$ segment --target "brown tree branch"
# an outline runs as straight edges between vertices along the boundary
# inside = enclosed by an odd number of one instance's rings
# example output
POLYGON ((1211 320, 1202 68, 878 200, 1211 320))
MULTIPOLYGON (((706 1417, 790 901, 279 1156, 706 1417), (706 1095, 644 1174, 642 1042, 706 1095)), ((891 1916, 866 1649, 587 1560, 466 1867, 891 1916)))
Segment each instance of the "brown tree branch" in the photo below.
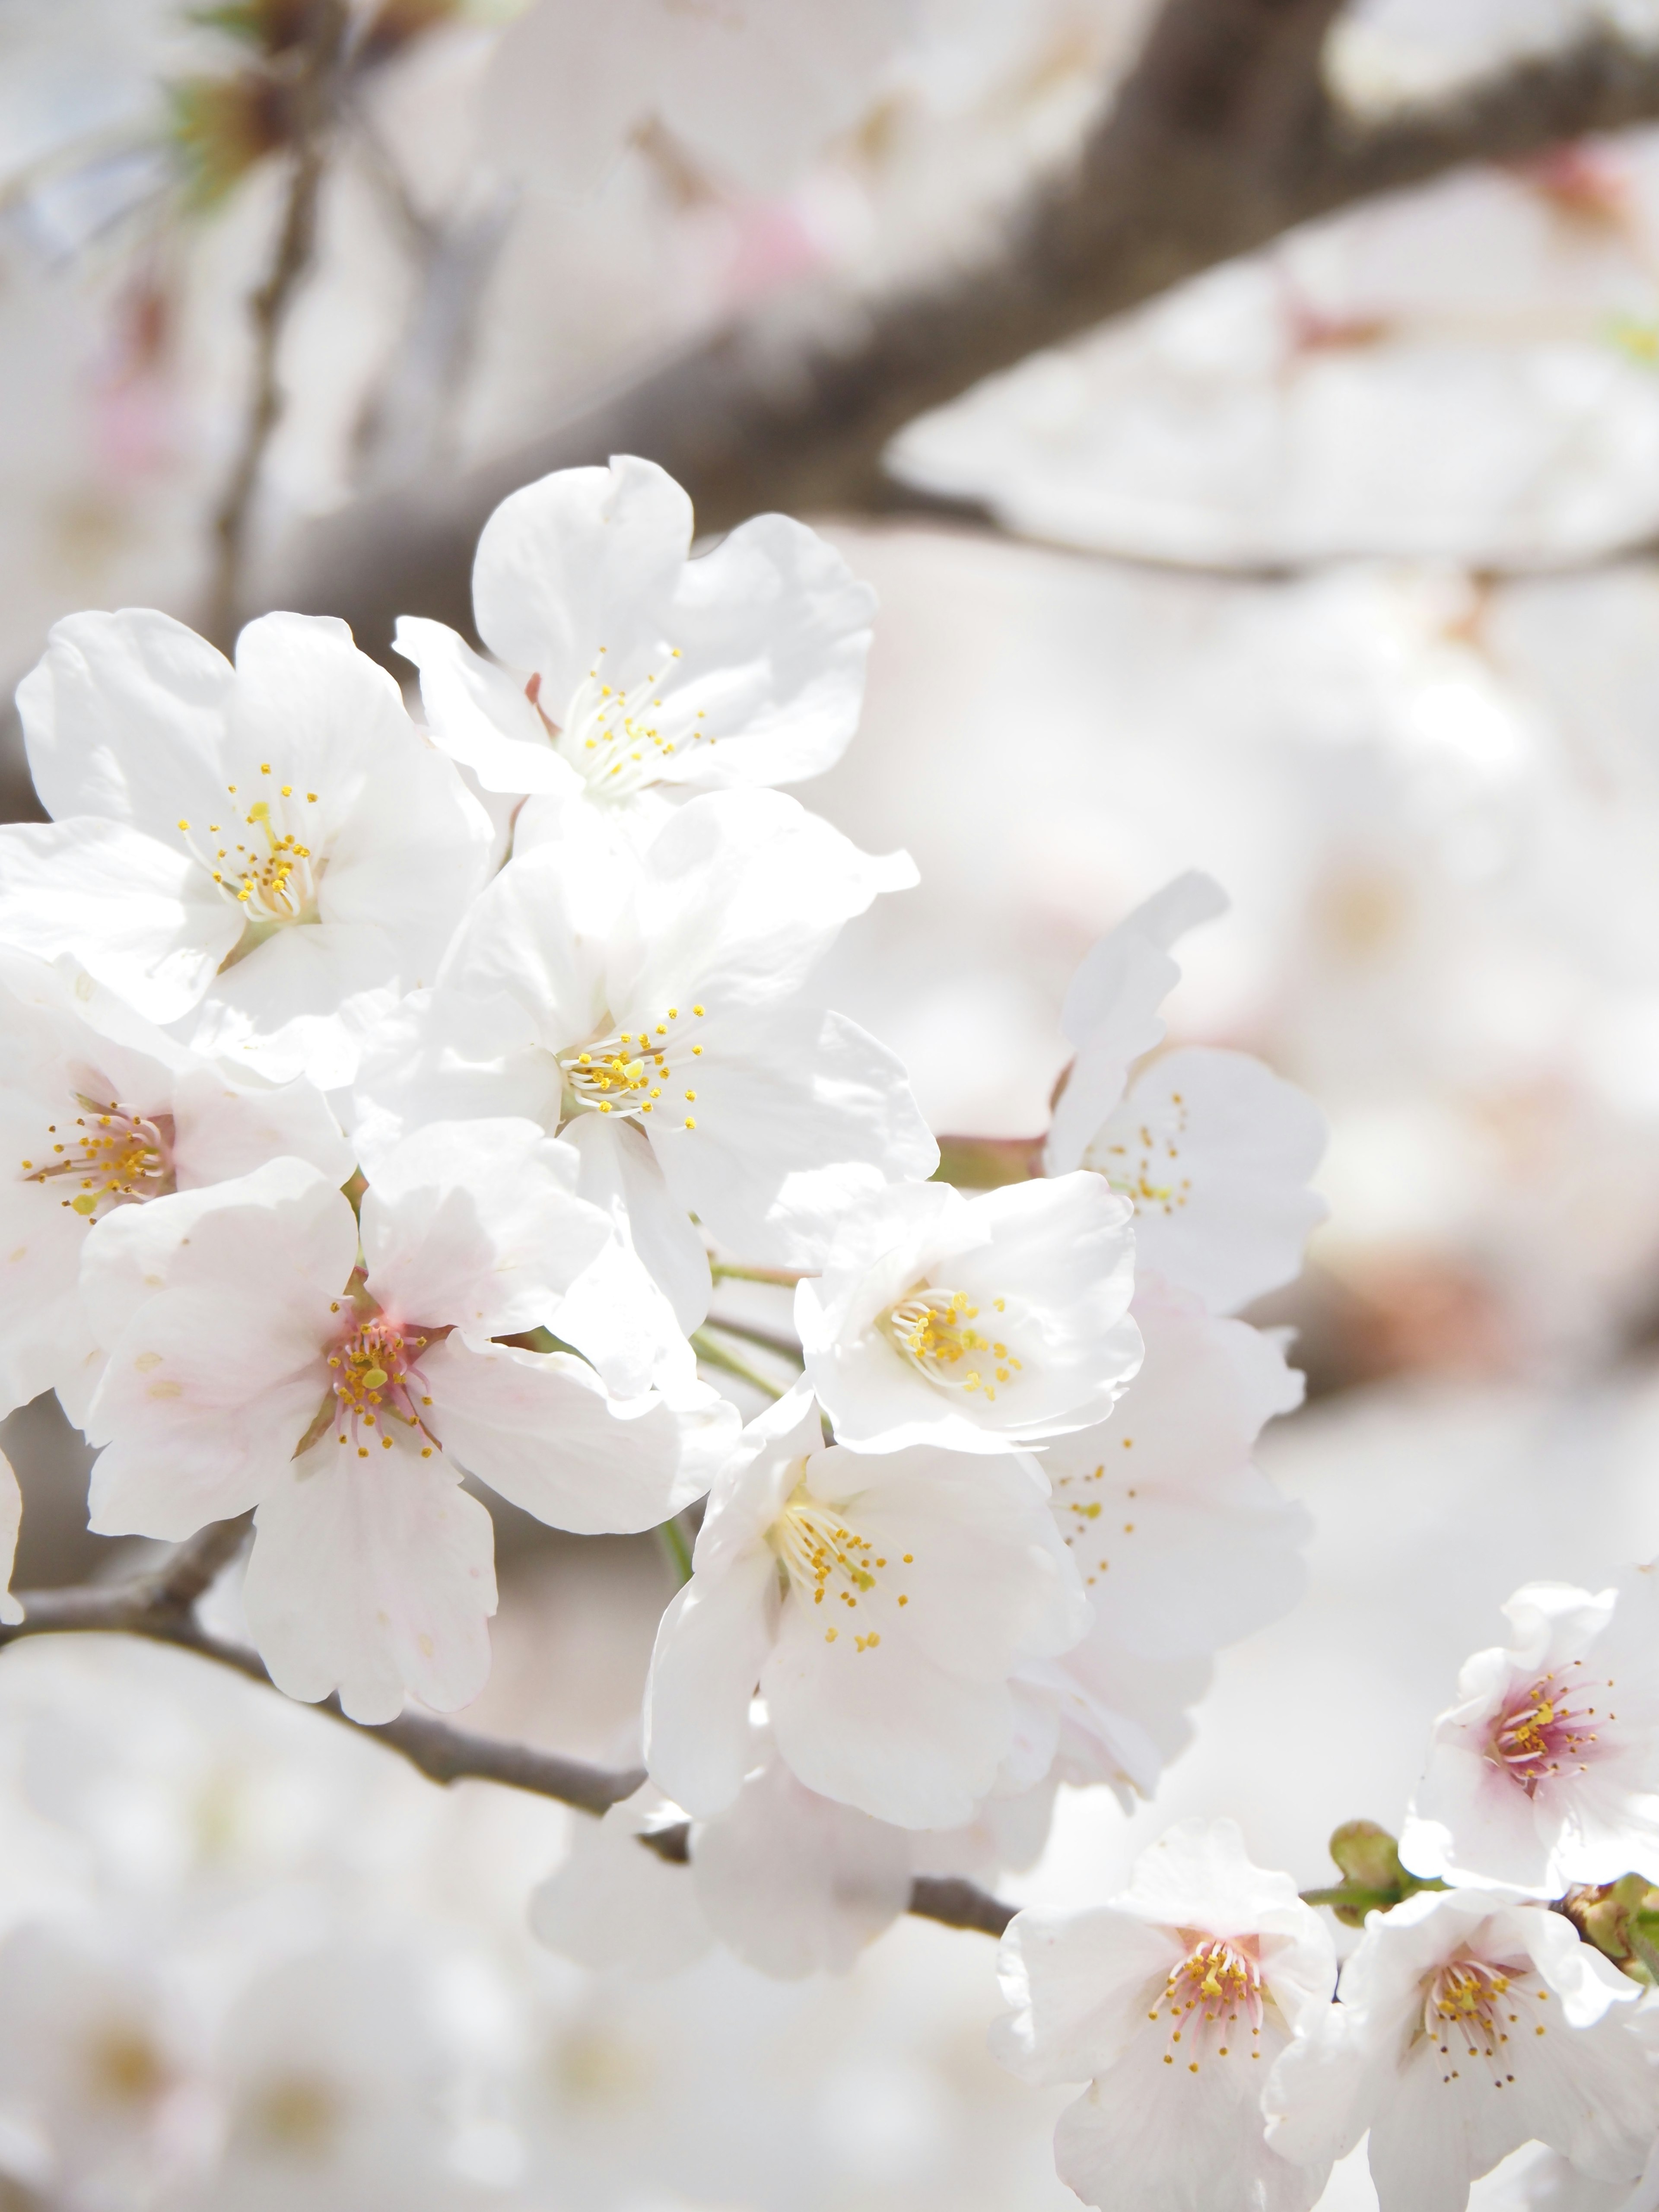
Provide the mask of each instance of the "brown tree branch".
MULTIPOLYGON (((73 1633, 131 1635, 194 1654, 274 1688, 258 1654, 211 1634, 197 1620, 193 1606, 240 1548, 250 1524, 246 1517, 208 1527, 180 1548, 158 1572, 110 1586, 88 1585, 22 1594, 23 1621, 0 1626, 0 1648, 34 1636, 73 1633)), ((614 1770, 462 1729, 429 1715, 408 1711, 389 1723, 371 1726, 352 1721, 332 1695, 315 1710, 397 1752, 431 1781, 443 1784, 477 1778, 543 1796, 597 1817, 635 1793, 647 1778, 643 1769, 614 1770)), ((949 1925, 1000 1936, 1015 1910, 963 1881, 922 1877, 914 1884, 909 1911, 949 1925)), ((640 1839, 672 1863, 690 1857, 690 1826, 678 1824, 640 1839)))
POLYGON ((507 491, 550 470, 635 451, 659 460, 691 489, 702 528, 717 531, 760 510, 878 512, 924 504, 883 475, 883 452, 905 423, 1042 347, 1069 339, 1224 260, 1261 246, 1297 223, 1472 162, 1534 156, 1568 139, 1659 118, 1659 52, 1601 30, 1559 52, 1518 64, 1443 102, 1361 125, 1334 105, 1321 75, 1324 38, 1340 0, 1168 0, 1139 60, 1069 171, 1042 184, 1009 220, 994 250, 933 283, 873 301, 823 302, 789 335, 772 306, 722 331, 568 418, 542 440, 465 476, 362 503, 302 536, 279 583, 289 603, 345 615, 368 650, 383 652, 398 612, 423 612, 469 629, 471 548, 484 517, 507 491))
POLYGON ((279 374, 279 350, 291 307, 314 252, 317 211, 349 22, 349 0, 311 0, 307 36, 295 50, 297 66, 293 83, 291 173, 270 270, 248 302, 254 337, 252 392, 239 449, 214 519, 216 553, 206 620, 209 635, 224 647, 231 643, 240 613, 249 526, 264 458, 285 404, 279 374))

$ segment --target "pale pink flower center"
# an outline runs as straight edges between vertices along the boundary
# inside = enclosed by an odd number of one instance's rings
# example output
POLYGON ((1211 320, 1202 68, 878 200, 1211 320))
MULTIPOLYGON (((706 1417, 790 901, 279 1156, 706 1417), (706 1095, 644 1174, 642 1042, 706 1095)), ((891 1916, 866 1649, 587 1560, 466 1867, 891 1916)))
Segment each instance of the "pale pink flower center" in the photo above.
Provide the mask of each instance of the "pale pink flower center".
POLYGON ((1599 1723, 1616 1717, 1589 1701, 1602 1689, 1601 1680, 1587 1677, 1583 1660, 1575 1660, 1559 1672, 1552 1670, 1507 1699, 1492 1728, 1489 1755, 1532 1796, 1540 1784, 1571 1771, 1583 1771, 1595 1754, 1599 1723))
POLYGON ((1515 2080, 1508 2048, 1516 2036, 1542 2037, 1547 2030, 1535 2012, 1547 2002, 1548 1992, 1525 1967, 1465 1957, 1448 1961, 1425 1980, 1423 2027, 1443 2061, 1442 2080, 1446 2085, 1461 2079, 1462 2066, 1476 2060, 1498 2087, 1511 2085, 1515 2080))
POLYGON ((359 1456, 367 1458, 376 1431, 382 1449, 392 1448, 394 1424, 410 1431, 410 1441, 422 1437, 422 1457, 429 1456, 436 1443, 423 1418, 433 1401, 418 1366, 420 1353, 447 1330, 416 1334, 384 1316, 358 1322, 329 1354, 337 1443, 355 1443, 359 1456))
POLYGON ((72 1121, 49 1126, 40 1157, 21 1162, 21 1179, 43 1184, 60 1182, 66 1187, 62 1206, 90 1219, 120 1205, 172 1193, 176 1188, 172 1150, 172 1116, 148 1118, 112 1101, 106 1103, 77 1092, 76 1103, 84 1110, 72 1121))
POLYGON ((1182 1961, 1170 1973, 1162 1996, 1147 2015, 1153 2023, 1167 2015, 1170 2027, 1170 2047, 1164 2053, 1164 2063, 1197 2073, 1204 2058, 1238 2057, 1248 2051, 1252 2058, 1259 2058, 1264 1991, 1253 1938, 1198 1937, 1182 1961))

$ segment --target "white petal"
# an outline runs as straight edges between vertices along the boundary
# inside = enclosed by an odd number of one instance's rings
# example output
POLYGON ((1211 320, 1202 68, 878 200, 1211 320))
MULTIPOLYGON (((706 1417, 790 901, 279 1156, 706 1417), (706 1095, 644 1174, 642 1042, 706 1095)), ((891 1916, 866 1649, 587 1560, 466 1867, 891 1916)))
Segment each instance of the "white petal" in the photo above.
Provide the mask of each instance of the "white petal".
POLYGON ((633 1797, 611 1808, 600 1821, 576 1820, 566 1860, 530 1895, 529 1918, 532 1930, 548 1948, 592 1970, 618 1968, 644 1980, 676 1975, 709 1950, 714 1938, 685 1867, 671 1863, 638 1840, 642 1831, 679 1817, 648 1782, 633 1797))
POLYGON ((603 1216, 573 1195, 579 1163, 574 1151, 528 1120, 437 1122, 417 1131, 380 1161, 362 1207, 363 1250, 371 1291, 386 1310, 404 1322, 455 1326, 484 1337, 529 1329, 550 1321, 561 1297, 605 1243, 609 1231, 603 1216))
POLYGON ((755 1546, 715 1573, 700 1571, 665 1610, 658 1630, 645 1701, 645 1753, 647 1768, 659 1788, 696 1818, 712 1817, 736 1799, 749 1763, 749 1708, 769 1646, 778 1605, 776 1563, 764 1546, 755 1546))
POLYGON ((557 723, 580 682, 602 664, 606 678, 623 684, 633 680, 640 655, 671 643, 662 626, 691 540, 692 511, 689 497, 660 468, 647 461, 621 455, 608 467, 558 471, 514 493, 494 511, 480 536, 473 573, 474 608, 479 631, 489 648, 512 668, 541 675, 543 709, 557 723))
POLYGON ((1169 949, 1182 933, 1226 910, 1226 896, 1212 879, 1192 871, 1164 887, 1092 949, 1073 977, 1062 1007, 1061 1026, 1078 1054, 1054 1106, 1046 1157, 1046 1171, 1053 1176, 1079 1165, 1085 1147, 1122 1095, 1131 1063, 1161 1042, 1165 1028, 1157 1011, 1180 976, 1169 949))
POLYGON ((352 1081, 365 1038, 391 1010, 398 996, 399 956, 392 936, 377 924, 319 924, 284 927, 214 978, 194 1016, 180 1025, 195 1052, 240 1065, 273 1084, 303 1077, 322 1090, 336 1090, 352 1081))
POLYGON ((352 1150, 320 1091, 303 1078, 274 1087, 247 1088, 233 1084, 212 1066, 198 1066, 181 1073, 173 1084, 174 1159, 180 1189, 203 1187, 250 1173, 276 1157, 289 1156, 309 1162, 332 1184, 349 1180, 356 1164, 352 1150))
POLYGON ((686 1337, 705 1317, 713 1285, 705 1248, 685 1210, 671 1198, 648 1141, 635 1125, 586 1114, 568 1124, 565 1139, 581 1158, 578 1194, 606 1213, 612 1237, 572 1285, 549 1326, 599 1368, 611 1390, 630 1396, 695 1372, 695 1358, 686 1337))
POLYGON ((1242 1322, 1222 1320, 1142 1295, 1134 1304, 1146 1349, 1142 1367, 1104 1422, 1051 1442, 1042 1455, 1057 1522, 1097 1606, 1101 1628, 1135 1655, 1158 1659, 1215 1651, 1289 1611, 1306 1582, 1301 1551, 1310 1528, 1306 1510, 1283 1499, 1249 1458, 1264 1419, 1299 1400, 1301 1378, 1287 1370, 1276 1344, 1242 1322))
POLYGON ((489 1671, 488 1620, 495 1609, 492 1525, 486 1510, 460 1488, 458 1471, 437 1453, 428 1462, 409 1448, 371 1451, 366 1459, 331 1435, 287 1468, 260 1504, 242 1595, 250 1630, 275 1682, 291 1697, 314 1703, 337 1688, 347 1715, 371 1725, 396 1717, 409 1691, 441 1712, 456 1710, 478 1693, 489 1671))
POLYGON ((434 737, 450 757, 471 769, 487 792, 541 793, 556 796, 580 789, 580 779, 554 747, 547 728, 518 678, 476 653, 456 632, 434 621, 403 616, 398 624, 392 646, 420 671, 422 703, 434 737))
POLYGON ((711 1019, 744 1009, 772 1007, 797 990, 845 922, 863 913, 881 892, 904 888, 916 881, 914 864, 902 854, 879 858, 864 854, 838 831, 780 792, 736 789, 690 799, 673 813, 647 849, 637 891, 635 942, 618 945, 611 959, 611 1010, 627 1030, 660 1021, 665 1006, 698 999, 708 1004, 711 1019))
POLYGON ((926 1179, 938 1164, 938 1150, 914 1100, 902 1062, 855 1024, 837 1014, 798 1005, 770 1011, 763 1018, 708 1024, 702 1055, 677 1053, 674 1076, 648 1126, 653 1150, 679 1205, 699 1218, 720 1243, 753 1262, 802 1269, 821 1266, 837 1220, 855 1200, 907 1178, 926 1179))
POLYGON ((177 844, 177 822, 218 803, 224 789, 221 760, 224 721, 235 681, 231 665, 216 649, 173 618, 152 610, 128 608, 117 613, 77 613, 54 625, 46 656, 18 688, 18 701, 34 786, 48 811, 59 821, 78 815, 98 816, 146 831, 172 848, 177 844))
POLYGON ((0 939, 47 961, 68 954, 147 1018, 162 1023, 185 1014, 199 1000, 242 933, 242 917, 194 860, 122 824, 85 816, 59 823, 10 823, 0 830, 0 939))
POLYGON ((991 2050, 1001 2063, 1034 2084, 1075 2081, 1104 2071, 1115 2062, 1146 2021, 1147 1989, 1157 1993, 1185 1953, 1173 1933, 1109 1908, 1065 1912, 1036 1908, 1018 1913, 1003 1938, 998 1960, 999 1983, 1010 2014, 993 2025, 991 2050))
POLYGON ((1148 2027, 1118 2064, 1062 2113, 1055 2131, 1055 2171, 1087 2205, 1114 2208, 1130 2202, 1141 2212, 1308 2212, 1325 2188, 1326 2172, 1291 2164, 1266 2143, 1259 2095, 1272 2045, 1264 2030, 1262 2063, 1252 2063, 1246 2049, 1231 2049, 1226 2059, 1207 2055, 1194 2075, 1181 2060, 1164 2065, 1168 2035, 1148 2027))
POLYGON ((854 579, 840 553, 814 532, 786 516, 768 514, 741 525, 709 553, 686 564, 667 621, 667 634, 680 655, 662 687, 662 723, 678 748, 659 771, 665 781, 777 785, 821 774, 840 757, 857 724, 875 605, 874 591, 854 579))
POLYGON ((1248 1054, 1194 1046, 1167 1054, 1136 1080, 1127 1097, 1089 1141, 1083 1158, 1133 1201, 1139 1264, 1199 1296, 1215 1312, 1231 1312, 1299 1273, 1307 1238, 1328 1209, 1308 1186, 1326 1145, 1326 1119, 1310 1098, 1248 1054))
POLYGON ((594 1370, 569 1354, 543 1354, 500 1344, 469 1346, 452 1336, 423 1358, 421 1370, 434 1401, 428 1419, 447 1450, 478 1479, 547 1524, 583 1534, 637 1532, 655 1526, 703 1494, 738 1441, 737 1411, 714 1392, 693 1382, 678 1403, 657 1396, 626 1401, 611 1400, 594 1370))

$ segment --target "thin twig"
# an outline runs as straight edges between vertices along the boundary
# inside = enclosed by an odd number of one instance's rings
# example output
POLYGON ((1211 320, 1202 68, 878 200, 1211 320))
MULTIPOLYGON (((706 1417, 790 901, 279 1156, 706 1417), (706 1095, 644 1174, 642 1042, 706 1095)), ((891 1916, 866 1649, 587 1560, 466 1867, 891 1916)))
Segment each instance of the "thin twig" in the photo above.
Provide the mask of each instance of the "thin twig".
POLYGON ((714 1280, 730 1279, 757 1283, 792 1289, 805 1279, 801 1271, 758 1267, 711 1261, 710 1272, 714 1280))
POLYGON ((719 1329, 723 1334, 737 1336, 792 1361, 799 1366, 803 1361, 802 1347, 798 1338, 747 1322, 711 1314, 706 1325, 719 1329))
MULTIPOLYGON (((20 1625, 0 1625, 0 1647, 37 1636, 68 1633, 125 1634, 193 1653, 269 1687, 275 1686, 258 1654, 206 1632, 178 1595, 198 1582, 203 1591, 234 1555, 247 1525, 240 1521, 216 1524, 186 1544, 159 1572, 112 1586, 88 1585, 21 1594, 25 1618, 20 1625)), ((371 1726, 351 1720, 333 1695, 315 1708, 338 1723, 395 1751, 434 1784, 481 1779, 555 1801, 597 1817, 635 1793, 647 1779, 642 1769, 609 1770, 556 1753, 471 1733, 422 1712, 405 1711, 390 1723, 371 1726)), ((1000 1935, 1015 1910, 964 1881, 918 1878, 908 1910, 951 1926, 1000 1935)), ((640 1839, 672 1863, 690 1856, 690 1826, 679 1823, 640 1839)))
POLYGON ((249 1512, 229 1521, 210 1523, 178 1547, 155 1576, 137 1587, 140 1601, 151 1610, 189 1613, 240 1552, 252 1522, 249 1512))
POLYGON ((350 17, 346 0, 312 0, 309 33, 302 46, 293 87, 293 150, 289 188, 270 269, 248 302, 254 333, 253 386, 241 443, 214 520, 216 555, 207 618, 210 634, 222 645, 231 641, 241 608, 247 538, 252 506, 268 447, 283 410, 284 397, 279 377, 279 353, 289 314, 314 252, 317 209, 337 101, 337 84, 350 17))
POLYGON ((690 1340, 700 1361, 731 1375, 775 1401, 785 1395, 784 1388, 769 1381, 736 1353, 711 1337, 706 1327, 693 1332, 690 1340))

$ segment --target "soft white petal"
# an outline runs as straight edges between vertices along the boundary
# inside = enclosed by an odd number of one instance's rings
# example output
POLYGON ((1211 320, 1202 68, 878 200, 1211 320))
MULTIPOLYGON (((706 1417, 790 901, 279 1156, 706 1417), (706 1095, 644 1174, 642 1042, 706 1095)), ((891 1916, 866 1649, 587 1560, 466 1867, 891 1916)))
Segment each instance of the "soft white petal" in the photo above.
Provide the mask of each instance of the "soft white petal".
POLYGON ((186 1013, 199 1000, 242 933, 242 917, 193 859, 121 823, 82 816, 59 823, 10 823, 0 828, 0 940, 50 962, 68 954, 151 1020, 165 1023, 186 1013))
POLYGON ((564 707, 605 650, 605 677, 624 684, 634 678, 639 657, 666 645, 662 625, 691 541, 692 510, 688 495, 656 464, 621 455, 606 468, 582 468, 555 472, 512 495, 493 512, 480 537, 473 572, 474 609, 480 635, 489 649, 511 667, 541 676, 543 708, 556 722, 562 721, 564 707))
POLYGON ((204 1066, 185 1070, 175 1080, 172 1093, 176 1174, 180 1189, 202 1187, 248 1174, 274 1158, 287 1156, 309 1162, 332 1184, 347 1182, 356 1164, 352 1149, 321 1091, 304 1079, 270 1087, 249 1088, 234 1084, 216 1068, 204 1066))
POLYGON ((1307 1237, 1328 1212, 1324 1200, 1307 1187, 1324 1150, 1328 1124, 1311 1098, 1246 1054, 1193 1046, 1163 1055, 1145 1073, 1085 1146, 1083 1164, 1101 1172, 1134 1204, 1139 1264, 1197 1295, 1215 1312, 1230 1312, 1291 1279, 1300 1272, 1307 1237))
POLYGON ((422 1372, 434 1401, 428 1419, 444 1446, 467 1470, 525 1510, 550 1525, 583 1534, 637 1532, 655 1526, 702 1495, 737 1443, 740 1421, 733 1407, 694 1381, 674 1402, 656 1395, 626 1401, 611 1399, 594 1370, 570 1354, 544 1354, 497 1344, 468 1346, 453 1335, 422 1359, 422 1372))
POLYGON ((1218 885, 1202 874, 1191 871, 1164 887, 1092 949, 1074 975, 1061 1008, 1061 1027, 1077 1053, 1054 1108, 1046 1153, 1046 1171, 1053 1176, 1079 1166, 1084 1149, 1122 1096, 1130 1064, 1161 1042, 1165 1030, 1157 1011, 1180 976, 1170 947, 1185 931, 1224 912, 1229 902, 1218 885))
POLYGON ((392 647, 418 667, 423 710, 434 738, 451 758, 470 768, 487 792, 566 794, 580 787, 575 773, 555 749, 546 726, 525 692, 524 682, 472 651, 455 631, 435 621, 403 616, 398 623, 392 647))
POLYGON ((770 1643, 779 1604, 776 1564, 769 1551, 757 1544, 715 1571, 700 1571, 668 1607, 659 1626, 645 1700, 645 1757, 653 1782, 696 1818, 711 1818, 736 1799, 749 1764, 749 1707, 770 1643))
POLYGON ((81 612, 54 624, 45 658, 18 687, 18 702, 34 787, 48 811, 59 821, 78 815, 98 816, 146 831, 173 848, 179 816, 191 817, 221 797, 220 749, 224 720, 235 680, 230 663, 216 648, 174 618, 150 609, 126 609, 115 613, 81 612))
POLYGON ((471 1122, 435 1122, 418 1130, 380 1159, 362 1207, 362 1242, 370 1290, 383 1309, 402 1322, 455 1327, 482 1336, 512 1334, 547 1323, 564 1292, 601 1247, 609 1232, 603 1216, 574 1195, 579 1161, 572 1150, 528 1120, 499 1119, 471 1122))
POLYGON ((641 1832, 681 1817, 649 1782, 632 1797, 611 1808, 600 1821, 576 1820, 565 1861, 530 1894, 529 1917, 532 1931, 547 1947, 590 1970, 622 1969, 632 1977, 652 1980, 677 1974, 709 1950, 714 1938, 685 1867, 671 1863, 638 1840, 641 1832))
POLYGON ((854 1201, 907 1178, 926 1179, 938 1164, 938 1149, 915 1103, 902 1062, 856 1025, 838 1014, 798 1005, 770 1011, 763 1018, 708 1023, 702 1055, 677 1054, 676 1077, 648 1125, 653 1147, 674 1197, 727 1249, 756 1263, 799 1268, 821 1266, 837 1221, 854 1201))
POLYGON ((492 1526, 486 1510, 461 1489, 458 1472, 439 1453, 424 1461, 408 1447, 364 1457, 331 1434, 288 1468, 260 1503, 242 1601, 254 1642, 279 1688, 304 1702, 317 1702, 336 1689, 349 1717, 370 1724, 394 1718, 410 1692, 441 1712, 456 1710, 478 1693, 489 1671, 489 1620, 496 1608, 492 1526))

